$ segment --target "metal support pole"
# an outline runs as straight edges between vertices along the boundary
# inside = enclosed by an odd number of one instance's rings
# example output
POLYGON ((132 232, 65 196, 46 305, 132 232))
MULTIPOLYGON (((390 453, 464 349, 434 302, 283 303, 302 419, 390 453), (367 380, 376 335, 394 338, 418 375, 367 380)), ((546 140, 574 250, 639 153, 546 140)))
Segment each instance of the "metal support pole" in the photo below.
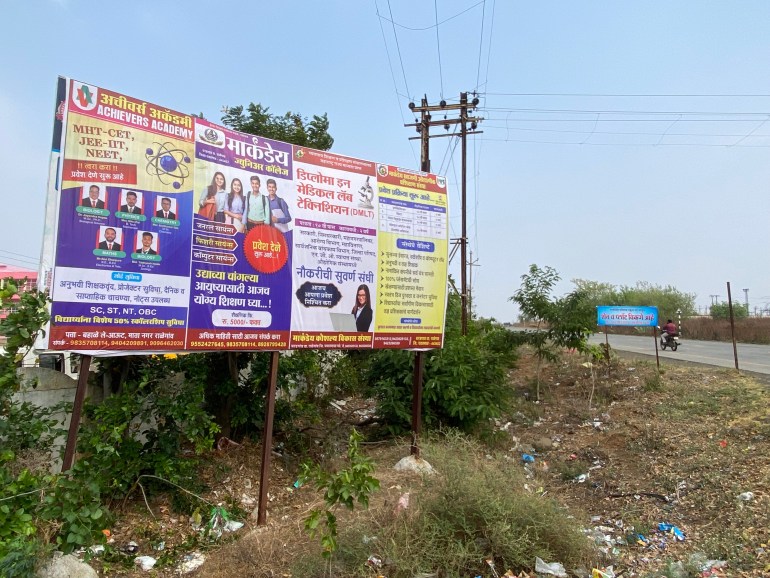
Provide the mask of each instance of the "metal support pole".
MULTIPOLYGON (((410 450, 410 454, 416 457, 420 456, 419 437, 421 430, 421 418, 423 383, 424 352, 419 351, 415 352, 413 376, 412 399, 412 441, 410 450)), ((426 96, 422 99, 421 128, 421 171, 426 172, 430 172, 429 143, 430 116, 425 109, 428 105, 426 96)))
POLYGON ((77 386, 66 444, 62 464, 62 472, 67 471, 72 467, 74 458, 80 421, 86 392, 90 365, 92 357, 89 355, 81 355, 80 366, 77 386))
POLYGON ((461 305, 462 309, 461 318, 462 336, 467 335, 468 312, 467 296, 468 298, 467 277, 467 197, 466 193, 467 187, 467 117, 467 93, 463 92, 460 96, 461 113, 461 155, 462 159, 461 166, 461 204, 462 222, 461 245, 461 305))
POLYGON ((735 369, 739 372, 739 366, 737 349, 735 333, 734 320, 733 309, 731 297, 731 291, 730 282, 727 282, 728 305, 729 311, 732 340, 734 355, 735 369))
POLYGON ((652 332, 654 340, 655 348, 656 362, 658 373, 660 370, 660 362, 659 357, 657 329, 656 327, 652 327, 652 332))
POLYGON ((420 457, 419 438, 421 430, 422 385, 423 381, 424 357, 424 352, 416 352, 413 373, 413 389, 412 412, 412 441, 410 450, 410 454, 416 457, 420 457))
POLYGON ((274 416, 275 398, 279 360, 279 352, 274 350, 271 354, 265 412, 265 421, 263 433, 259 495, 257 525, 261 526, 266 524, 266 510, 268 498, 268 492, 270 465, 272 448, 273 422, 274 416))

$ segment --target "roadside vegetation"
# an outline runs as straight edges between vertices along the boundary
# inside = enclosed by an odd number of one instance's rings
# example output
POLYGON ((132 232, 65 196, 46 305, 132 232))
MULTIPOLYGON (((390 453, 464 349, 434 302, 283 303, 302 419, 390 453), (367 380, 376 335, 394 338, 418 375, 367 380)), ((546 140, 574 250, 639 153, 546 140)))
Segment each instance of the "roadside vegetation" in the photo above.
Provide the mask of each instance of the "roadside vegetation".
MULTIPOLYGON (((538 330, 513 334, 492 320, 473 319, 467 336, 460 335, 459 297, 449 296, 445 348, 426 354, 421 455, 436 471, 425 475, 391 468, 408 450, 414 354, 400 351, 298 352, 281 358, 267 527, 256 528, 253 514, 259 489, 259 443, 264 425, 266 354, 238 354, 236 373, 226 353, 103 360, 92 378, 110 385, 104 402, 86 407, 75 468, 62 474, 49 472, 51 441, 62 433, 51 412, 19 403, 13 395, 21 386, 15 365, 47 317, 44 294, 26 293, 0 328, 9 340, 0 365, 0 577, 29 577, 53 551, 80 552, 102 576, 145 576, 134 562, 139 554, 155 558, 154 576, 177 576, 192 555, 207 559, 195 576, 425 576, 533 575, 538 562, 562 565, 571 576, 587 576, 610 565, 630 576, 698 576, 707 561, 725 563, 729 575, 758 576, 770 571, 766 550, 770 535, 770 427, 766 389, 755 381, 728 371, 668 368, 661 374, 651 364, 619 362, 610 351, 587 347, 585 340, 595 320, 582 290, 561 298, 551 295, 557 272, 532 265, 512 299, 542 323, 538 330), (678 528, 687 536, 682 542, 657 529, 662 522, 678 528), (238 533, 223 533, 223 528, 237 520, 248 527, 238 533), (96 557, 83 549, 105 546, 96 557)), ((6 283, 2 301, 10 300, 17 289, 6 283)))

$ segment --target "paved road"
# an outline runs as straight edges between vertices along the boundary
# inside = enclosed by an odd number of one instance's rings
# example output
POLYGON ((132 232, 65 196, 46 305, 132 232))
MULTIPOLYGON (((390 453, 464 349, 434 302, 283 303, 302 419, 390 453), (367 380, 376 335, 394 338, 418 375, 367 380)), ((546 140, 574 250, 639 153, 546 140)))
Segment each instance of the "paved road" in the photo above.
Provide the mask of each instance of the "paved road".
MULTIPOLYGON (((688 340, 682 337, 681 345, 675 353, 669 350, 658 352, 662 359, 674 359, 723 367, 735 368, 732 343, 728 342, 700 341, 688 340)), ((741 370, 770 375, 770 346, 765 345, 739 344, 737 346, 739 366, 741 370)), ((614 349, 647 355, 655 356, 655 347, 652 336, 609 335, 610 346, 614 349)), ((604 334, 595 334, 590 339, 590 343, 604 343, 604 334)))

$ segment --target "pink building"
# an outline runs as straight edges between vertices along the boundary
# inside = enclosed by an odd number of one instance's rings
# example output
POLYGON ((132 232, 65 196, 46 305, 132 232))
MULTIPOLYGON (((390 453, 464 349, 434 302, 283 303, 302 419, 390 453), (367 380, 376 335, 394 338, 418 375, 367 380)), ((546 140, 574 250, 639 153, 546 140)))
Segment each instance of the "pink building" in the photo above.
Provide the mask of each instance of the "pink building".
MULTIPOLYGON (((26 277, 27 281, 23 285, 19 287, 20 291, 27 291, 36 287, 38 274, 36 271, 13 265, 9 265, 0 263, 0 282, 4 282, 4 280, 10 277, 16 281, 23 281, 26 277)), ((7 317, 8 309, 0 309, 0 319, 7 317)))

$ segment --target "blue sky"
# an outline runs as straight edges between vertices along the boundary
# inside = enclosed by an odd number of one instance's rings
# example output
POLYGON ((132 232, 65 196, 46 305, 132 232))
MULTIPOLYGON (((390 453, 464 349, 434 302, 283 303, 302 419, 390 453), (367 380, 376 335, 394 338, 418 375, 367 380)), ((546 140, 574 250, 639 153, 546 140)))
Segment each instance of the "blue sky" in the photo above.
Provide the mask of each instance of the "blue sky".
MULTIPOLYGON (((770 306, 770 74, 770 1, 518 2, 503 0, 360 0, 356 2, 134 1, 126 3, 73 0, 1 1, 0 16, 7 27, 0 39, 0 165, 3 206, 0 261, 35 267, 40 249, 56 76, 63 75, 218 122, 223 106, 259 102, 277 113, 328 114, 337 153, 415 168, 420 164, 415 131, 401 125, 414 120, 407 107, 409 100, 455 101, 461 91, 479 91, 483 134, 468 139, 469 246, 478 265, 472 274, 477 313, 511 321, 517 313, 509 300, 530 263, 553 266, 563 277, 559 292, 569 291, 573 277, 630 286, 640 279, 696 293, 699 307, 710 305, 712 294, 726 300, 725 281, 731 281, 734 298, 742 301, 747 287, 751 306, 770 306)), ((432 170, 446 174, 452 183, 451 237, 460 237, 460 149, 454 137, 431 140, 432 170)), ((450 268, 459 279, 459 253, 450 268)))

